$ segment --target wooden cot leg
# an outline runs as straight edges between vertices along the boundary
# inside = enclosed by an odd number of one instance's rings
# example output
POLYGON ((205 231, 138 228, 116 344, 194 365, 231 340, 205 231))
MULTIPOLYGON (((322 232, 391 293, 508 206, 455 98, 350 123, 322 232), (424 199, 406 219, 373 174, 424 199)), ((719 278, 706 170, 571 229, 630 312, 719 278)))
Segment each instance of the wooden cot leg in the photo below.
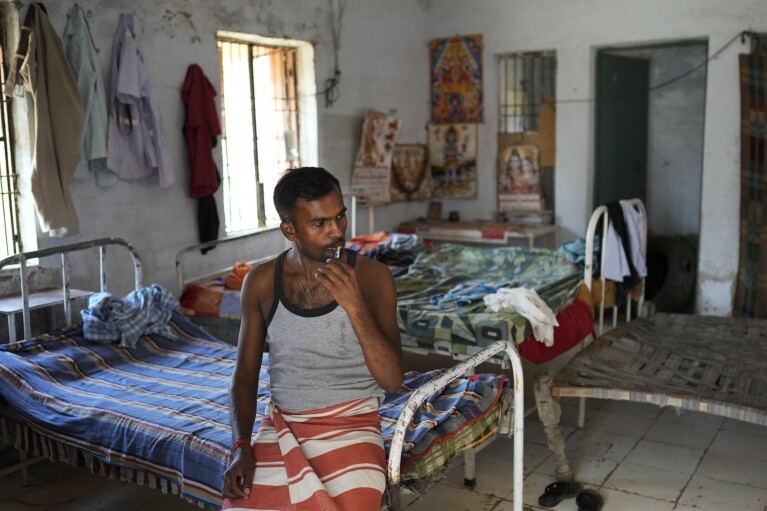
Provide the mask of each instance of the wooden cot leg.
POLYGON ((553 380, 546 371, 536 376, 534 389, 539 418, 543 424, 547 439, 548 446, 552 450, 556 467, 556 481, 573 481, 574 477, 565 450, 565 443, 560 426, 561 409, 558 398, 552 397, 550 392, 553 380))

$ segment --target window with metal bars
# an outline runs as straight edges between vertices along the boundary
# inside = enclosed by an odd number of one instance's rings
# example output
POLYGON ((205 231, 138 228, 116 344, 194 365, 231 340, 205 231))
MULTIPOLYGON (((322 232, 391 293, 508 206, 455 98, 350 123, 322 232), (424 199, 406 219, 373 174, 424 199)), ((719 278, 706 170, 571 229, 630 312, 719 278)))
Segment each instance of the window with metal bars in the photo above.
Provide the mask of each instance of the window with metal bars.
MULTIPOLYGON (((13 135, 10 100, 1 93, 0 94, 0 200, 2 211, 2 222, 0 222, 0 259, 23 251, 20 233, 18 176, 15 169, 13 147, 13 135)), ((0 84, 4 84, 8 70, 3 55, 2 47, 0 47, 0 84)))
POLYGON ((515 133, 529 131, 538 131, 538 118, 540 107, 546 97, 554 97, 556 93, 556 57, 554 52, 536 52, 534 53, 520 53, 501 56, 499 66, 500 70, 499 129, 500 133, 515 133))
POLYGON ((219 38, 218 45, 221 68, 221 105, 224 203, 225 207, 225 227, 227 234, 267 226, 279 225, 280 220, 271 199, 277 180, 284 169, 300 167, 297 56, 297 47, 270 46, 219 38))

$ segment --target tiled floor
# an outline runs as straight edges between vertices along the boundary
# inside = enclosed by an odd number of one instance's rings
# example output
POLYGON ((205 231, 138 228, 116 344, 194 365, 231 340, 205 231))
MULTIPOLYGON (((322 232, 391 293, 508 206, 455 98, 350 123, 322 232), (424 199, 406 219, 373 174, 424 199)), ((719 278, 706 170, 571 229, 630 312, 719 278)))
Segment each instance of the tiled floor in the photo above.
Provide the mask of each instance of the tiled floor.
MULTIPOLYGON (((767 511, 767 429, 692 412, 678 414, 673 410, 631 403, 589 400, 586 427, 581 430, 576 429, 577 401, 563 399, 563 422, 569 455, 577 478, 587 487, 598 489, 605 501, 605 511, 687 511, 696 509, 710 511, 767 511)), ((160 491, 117 482, 60 464, 45 462, 31 467, 32 484, 22 488, 19 478, 12 476, 0 479, 0 509, 7 511, 52 510, 59 511, 147 511, 151 510, 172 511, 198 509, 174 496, 163 495, 160 491)), ((463 460, 454 461, 445 479, 420 498, 404 495, 407 511, 459 510, 484 511, 511 511, 512 439, 499 439, 477 455, 477 485, 472 491, 463 487, 463 460)), ((532 416, 526 420, 524 463, 525 483, 523 501, 527 510, 540 510, 536 500, 547 484, 553 482, 554 466, 540 422, 532 416)), ((565 500, 553 509, 562 511, 578 509, 574 500, 565 500)))

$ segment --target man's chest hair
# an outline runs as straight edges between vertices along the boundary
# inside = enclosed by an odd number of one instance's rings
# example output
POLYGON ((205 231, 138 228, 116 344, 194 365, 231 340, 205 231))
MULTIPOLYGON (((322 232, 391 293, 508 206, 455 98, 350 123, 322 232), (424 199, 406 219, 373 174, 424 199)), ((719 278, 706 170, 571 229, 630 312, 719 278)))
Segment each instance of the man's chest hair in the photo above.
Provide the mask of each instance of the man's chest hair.
POLYGON ((300 278, 285 278, 283 283, 286 297, 292 304, 305 309, 311 309, 320 308, 325 306, 332 302, 333 298, 330 292, 315 279, 313 283, 302 277, 300 278))

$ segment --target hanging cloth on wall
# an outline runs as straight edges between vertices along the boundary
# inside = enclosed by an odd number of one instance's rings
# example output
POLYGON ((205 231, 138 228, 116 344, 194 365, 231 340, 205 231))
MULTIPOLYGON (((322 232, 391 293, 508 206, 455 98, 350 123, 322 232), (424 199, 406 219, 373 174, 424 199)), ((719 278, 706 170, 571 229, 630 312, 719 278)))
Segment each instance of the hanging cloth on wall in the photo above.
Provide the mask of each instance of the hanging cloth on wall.
POLYGON ((219 187, 221 179, 212 156, 212 150, 217 144, 217 136, 222 134, 215 101, 216 91, 199 66, 193 64, 189 66, 182 90, 182 96, 186 109, 186 116, 183 130, 187 151, 189 170, 189 196, 198 199, 198 222, 199 238, 201 243, 217 239, 220 224, 215 201, 213 194, 219 187))
POLYGON ((72 8, 63 36, 66 53, 77 80, 77 85, 84 109, 84 122, 81 140, 81 159, 75 171, 74 177, 79 179, 88 177, 90 171, 95 172, 97 185, 101 187, 112 186, 117 180, 117 175, 107 168, 107 129, 108 119, 106 94, 96 49, 84 11, 78 4, 72 8))
POLYGON ((733 313, 737 316, 767 318, 767 247, 762 233, 767 226, 767 210, 764 206, 764 202, 767 198, 767 181, 765 170, 767 163, 767 145, 765 141, 765 124, 764 120, 767 115, 767 104, 764 99, 767 92, 767 54, 756 54, 740 56, 741 112, 741 160, 740 253, 735 302, 733 313))
POLYGON ((114 37, 111 60, 109 84, 109 117, 107 159, 107 167, 117 173, 122 179, 136 179, 158 174, 160 186, 164 188, 172 185, 175 181, 175 173, 172 159, 161 123, 156 96, 134 29, 133 14, 122 14, 114 37))
POLYGON ((12 98, 16 85, 23 85, 23 89, 31 93, 34 106, 35 135, 34 140, 31 184, 41 229, 51 236, 71 236, 79 233, 79 223, 69 189, 80 155, 80 139, 83 122, 83 107, 74 77, 62 44, 49 20, 42 4, 34 3, 29 6, 22 28, 16 56, 5 85, 4 94, 12 98))

